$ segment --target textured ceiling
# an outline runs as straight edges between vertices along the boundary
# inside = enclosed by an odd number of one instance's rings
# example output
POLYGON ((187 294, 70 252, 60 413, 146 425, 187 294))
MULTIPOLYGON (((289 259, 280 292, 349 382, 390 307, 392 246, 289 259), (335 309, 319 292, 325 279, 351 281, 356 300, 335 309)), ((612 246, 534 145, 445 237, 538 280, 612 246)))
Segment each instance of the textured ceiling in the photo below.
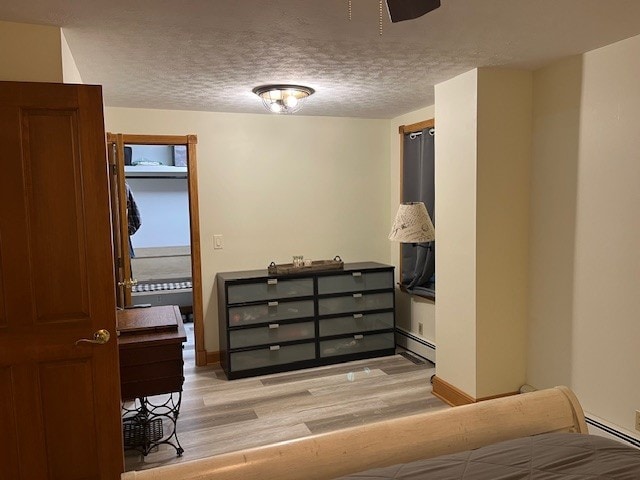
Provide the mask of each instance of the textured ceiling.
POLYGON ((106 105, 135 107, 232 112, 266 113, 259 99, 250 92, 254 86, 267 83, 299 83, 316 89, 299 114, 390 118, 433 103, 433 85, 478 66, 536 68, 564 56, 581 53, 640 33, 640 0, 442 0, 442 7, 418 19, 391 25, 385 13, 382 37, 378 33, 378 0, 353 0, 352 21, 348 20, 346 0, 103 0, 22 0, 0 4, 0 20, 62 26, 84 82, 103 84, 106 105))

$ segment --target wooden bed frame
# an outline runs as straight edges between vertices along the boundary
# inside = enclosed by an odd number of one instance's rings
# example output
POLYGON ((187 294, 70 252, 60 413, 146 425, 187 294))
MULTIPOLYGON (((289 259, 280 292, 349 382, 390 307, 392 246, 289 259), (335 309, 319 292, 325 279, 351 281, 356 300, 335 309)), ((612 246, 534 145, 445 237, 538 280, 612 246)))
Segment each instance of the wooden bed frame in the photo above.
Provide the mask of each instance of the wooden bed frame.
POLYGON ((574 394, 565 386, 476 403, 430 413, 419 414, 350 428, 259 447, 147 470, 123 473, 122 480, 172 479, 195 480, 268 480, 331 479, 357 472, 476 448, 501 441, 549 432, 569 432, 588 433, 583 411, 574 394))

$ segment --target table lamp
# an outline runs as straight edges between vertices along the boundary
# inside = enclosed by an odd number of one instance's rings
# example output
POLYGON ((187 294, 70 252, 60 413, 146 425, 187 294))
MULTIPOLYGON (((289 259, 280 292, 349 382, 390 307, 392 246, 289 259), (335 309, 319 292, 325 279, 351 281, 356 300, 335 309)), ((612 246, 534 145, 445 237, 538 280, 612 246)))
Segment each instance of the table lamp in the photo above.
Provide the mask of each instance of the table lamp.
POLYGON ((423 243, 435 240, 435 230, 427 210, 423 202, 409 202, 400 204, 389 236, 389 240, 396 241, 403 243, 423 243))

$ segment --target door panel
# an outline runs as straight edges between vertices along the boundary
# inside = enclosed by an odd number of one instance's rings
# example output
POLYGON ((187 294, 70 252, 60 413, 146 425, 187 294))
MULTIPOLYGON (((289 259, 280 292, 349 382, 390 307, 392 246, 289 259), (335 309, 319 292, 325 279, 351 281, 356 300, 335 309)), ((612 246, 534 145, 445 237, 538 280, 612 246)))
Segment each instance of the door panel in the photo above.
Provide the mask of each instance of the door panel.
POLYGON ((17 444, 17 433, 16 422, 13 414, 15 410, 13 402, 15 394, 11 380, 11 372, 10 368, 0 368, 0 383, 3 387, 0 391, 0 404, 7 407, 0 410, 0 432, 3 432, 0 436, 0 448, 2 452, 6 454, 7 463, 2 466, 7 476, 5 477, 0 472, 0 478, 5 478, 9 479, 14 478, 19 478, 19 472, 17 444))
POLYGON ((94 86, 0 82, 0 139, 4 150, 0 183, 0 309, 4 328, 0 328, 0 446, 0 479, 117 479, 123 469, 118 352, 115 331, 115 290, 111 239, 107 161, 105 151, 101 90, 94 86), (74 344, 79 339, 90 339, 95 331, 103 328, 111 332, 112 340, 104 345, 74 344))
POLYGON ((39 380, 43 405, 43 423, 51 478, 90 478, 99 460, 95 441, 90 437, 94 433, 86 425, 91 425, 96 415, 92 400, 95 394, 91 381, 92 367, 90 357, 66 362, 48 362, 39 364, 39 380), (59 437, 60 432, 65 432, 65 441, 61 442, 59 437), (76 404, 86 406, 77 410, 76 404), (74 422, 69 422, 68 418, 74 418, 74 422))
POLYGON ((27 212, 29 220, 27 228, 27 248, 25 264, 30 266, 34 289, 34 303, 37 323, 56 322, 89 318, 85 244, 86 225, 82 204, 82 171, 77 142, 78 132, 77 114, 73 111, 49 110, 23 110, 22 115, 22 153, 25 189, 27 194, 27 212), (66 161, 57 161, 50 156, 53 150, 66 161), (51 212, 67 212, 67 215, 52 215, 51 212), (66 295, 71 290, 75 295, 66 295), (56 254, 64 250, 64 255, 56 254))

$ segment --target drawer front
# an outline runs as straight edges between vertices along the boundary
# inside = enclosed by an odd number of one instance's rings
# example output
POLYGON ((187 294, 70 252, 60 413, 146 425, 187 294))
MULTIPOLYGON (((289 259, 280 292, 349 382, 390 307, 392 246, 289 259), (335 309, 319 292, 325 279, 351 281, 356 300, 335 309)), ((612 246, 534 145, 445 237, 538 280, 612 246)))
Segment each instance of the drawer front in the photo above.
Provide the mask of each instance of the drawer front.
POLYGON ((149 380, 167 377, 183 377, 183 362, 181 358, 180 360, 170 360, 130 366, 122 366, 120 370, 121 383, 125 383, 149 380))
POLYGON ((387 329, 394 327, 394 312, 384 312, 386 313, 364 314, 356 314, 349 316, 320 320, 319 327, 320 336, 328 336, 344 334, 356 332, 362 332, 387 329))
POLYGON ((313 339, 315 336, 315 326, 313 321, 305 322, 281 325, 277 323, 273 323, 263 327, 238 330, 234 330, 230 332, 230 341, 229 348, 233 349, 258 345, 275 344, 283 342, 307 339, 313 339))
POLYGON ((318 303, 320 315, 336 314, 340 313, 357 312, 380 309, 392 309, 394 304, 393 292, 386 292, 375 294, 356 294, 345 296, 319 299, 318 303))
POLYGON ((390 349, 395 348, 395 341, 393 332, 381 334, 359 335, 332 340, 320 341, 320 356, 324 358, 328 357, 353 354, 372 351, 390 349))
POLYGON ((228 288, 227 300, 229 304, 238 303, 279 299, 309 296, 313 296, 314 292, 313 283, 313 278, 305 278, 303 279, 282 280, 276 279, 265 279, 259 282, 254 283, 230 285, 228 288))
POLYGON ((314 304, 313 300, 306 300, 304 301, 282 302, 271 302, 267 304, 238 307, 229 307, 229 327, 257 324, 259 323, 276 322, 280 320, 314 317, 314 304))
POLYGON ((344 292, 363 291, 393 288, 393 284, 394 280, 392 271, 386 271, 382 272, 353 272, 350 274, 323 276, 318 277, 318 294, 327 294, 344 292))
POLYGON ((135 344, 129 344, 125 346, 120 346, 119 351, 119 363, 121 367, 126 367, 140 365, 153 364, 158 362, 175 360, 181 362, 183 358, 183 354, 182 343, 172 343, 174 344, 155 345, 147 346, 135 344))
POLYGON ((132 400, 136 398, 165 394, 175 392, 181 392, 183 389, 184 377, 180 375, 142 379, 130 382, 121 382, 121 398, 124 400, 132 400))
POLYGON ((279 347, 275 345, 269 348, 239 352, 232 352, 230 355, 230 368, 232 372, 284 364, 307 360, 311 360, 315 359, 315 342, 279 347))

